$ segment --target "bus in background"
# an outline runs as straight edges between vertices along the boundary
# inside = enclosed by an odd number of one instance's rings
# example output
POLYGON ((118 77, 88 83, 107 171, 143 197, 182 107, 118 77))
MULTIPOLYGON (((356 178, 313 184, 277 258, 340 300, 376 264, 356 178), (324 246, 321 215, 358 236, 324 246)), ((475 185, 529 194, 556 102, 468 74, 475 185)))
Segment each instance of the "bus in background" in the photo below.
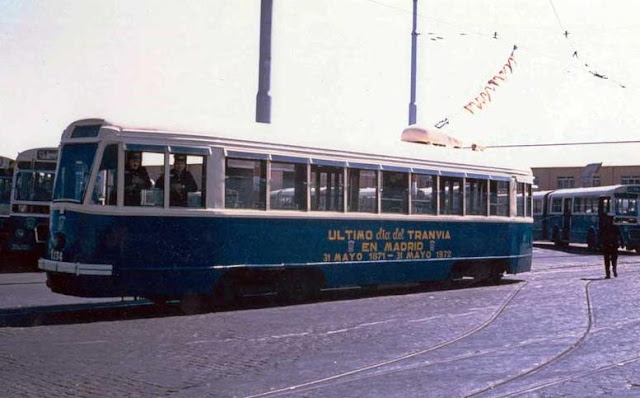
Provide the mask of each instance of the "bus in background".
POLYGON ((606 216, 612 216, 614 222, 620 229, 626 249, 640 251, 640 227, 638 209, 638 201, 640 194, 640 185, 615 185, 610 186, 564 189, 534 193, 534 240, 548 240, 553 242, 557 245, 566 245, 572 243, 581 243, 586 244, 590 250, 596 250, 600 247, 599 234, 601 224, 606 216))
POLYGON ((399 141, 384 146, 374 140, 346 149, 348 140, 336 139, 333 149, 318 148, 298 134, 296 146, 254 140, 273 130, 242 135, 243 131, 210 136, 127 128, 96 119, 73 122, 62 135, 52 210, 48 249, 38 266, 47 273, 47 284, 54 292, 85 297, 143 296, 160 303, 168 299, 201 296, 217 302, 248 294, 273 294, 291 300, 306 300, 325 288, 366 287, 436 281, 468 277, 496 284, 504 274, 530 271, 532 250, 531 227, 531 169, 505 165, 501 158, 491 159, 486 153, 399 141))
POLYGON ((10 214, 5 227, 6 239, 2 241, 3 251, 7 257, 31 263, 37 260, 44 252, 48 236, 49 214, 58 152, 57 148, 35 148, 19 153, 15 162, 12 189, 10 199, 10 214))
POLYGON ((13 176, 13 170, 14 160, 9 158, 0 156, 0 262, 4 259, 2 242, 6 241, 6 235, 5 224, 9 217, 10 209, 10 203, 11 191, 13 176))
POLYGON ((546 218, 541 216, 547 212, 546 206, 545 196, 552 191, 537 191, 533 193, 533 218, 534 220, 532 229, 533 241, 539 241, 548 240, 546 224, 546 218))

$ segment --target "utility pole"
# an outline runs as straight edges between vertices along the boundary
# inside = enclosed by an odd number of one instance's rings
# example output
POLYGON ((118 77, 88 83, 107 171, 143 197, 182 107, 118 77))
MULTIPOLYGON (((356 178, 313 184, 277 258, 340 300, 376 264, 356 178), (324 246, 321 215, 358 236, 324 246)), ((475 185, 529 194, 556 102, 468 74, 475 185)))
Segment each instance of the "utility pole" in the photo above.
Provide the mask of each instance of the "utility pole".
POLYGON ((409 113, 409 125, 416 124, 417 105, 416 104, 416 77, 417 49, 417 0, 413 0, 413 25, 411 45, 411 79, 410 88, 411 92, 410 96, 409 113))
POLYGON ((261 123, 271 123, 271 98, 269 93, 270 89, 271 65, 271 46, 272 24, 273 0, 261 0, 260 35, 259 64, 259 86, 256 101, 256 122, 261 123))

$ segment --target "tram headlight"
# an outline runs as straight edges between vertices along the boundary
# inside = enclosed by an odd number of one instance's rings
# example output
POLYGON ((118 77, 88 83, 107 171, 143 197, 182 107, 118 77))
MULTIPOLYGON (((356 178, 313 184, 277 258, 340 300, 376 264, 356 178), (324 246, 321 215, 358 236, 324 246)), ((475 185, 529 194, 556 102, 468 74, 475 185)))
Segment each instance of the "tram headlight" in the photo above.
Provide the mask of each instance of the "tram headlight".
POLYGON ((51 238, 51 245, 54 250, 60 251, 65 247, 66 243, 66 236, 61 232, 56 232, 51 238))
POLYGON ((17 228, 15 231, 15 236, 20 239, 22 239, 25 235, 25 230, 21 228, 17 228))

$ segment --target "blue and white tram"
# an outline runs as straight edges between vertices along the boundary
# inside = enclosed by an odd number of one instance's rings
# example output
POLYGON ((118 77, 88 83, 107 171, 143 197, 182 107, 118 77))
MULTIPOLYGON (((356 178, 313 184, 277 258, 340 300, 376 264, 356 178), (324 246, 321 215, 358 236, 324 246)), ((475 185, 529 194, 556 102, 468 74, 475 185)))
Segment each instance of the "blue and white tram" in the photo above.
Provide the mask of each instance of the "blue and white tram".
POLYGON ((625 247, 630 250, 640 250, 640 215, 638 211, 638 201, 640 197, 640 185, 615 185, 608 186, 581 188, 561 189, 534 193, 534 240, 549 240, 559 245, 566 245, 572 243, 586 243, 590 249, 594 250, 599 247, 598 238, 601 224, 604 216, 612 216, 615 224, 620 228, 625 247))
POLYGON ((34 148, 19 153, 15 162, 12 187, 10 198, 10 213, 4 229, 6 236, 1 243, 7 256, 18 256, 35 259, 39 258, 44 253, 49 231, 49 213, 52 196, 55 171, 57 160, 57 148, 34 148))
POLYGON ((349 286, 366 286, 443 280, 466 276, 497 281, 503 274, 530 271, 532 249, 531 170, 489 165, 484 153, 399 142, 370 153, 286 145, 228 138, 199 136, 120 127, 95 118, 73 122, 63 133, 52 208, 48 251, 38 265, 47 272, 48 286, 55 292, 79 296, 143 296, 157 299, 219 293, 224 297, 255 291, 274 291, 286 297, 306 298, 321 289, 349 286), (172 190, 184 191, 186 185, 173 180, 179 165, 193 176, 197 186, 179 200, 172 190), (136 195, 131 194, 136 176, 136 195))

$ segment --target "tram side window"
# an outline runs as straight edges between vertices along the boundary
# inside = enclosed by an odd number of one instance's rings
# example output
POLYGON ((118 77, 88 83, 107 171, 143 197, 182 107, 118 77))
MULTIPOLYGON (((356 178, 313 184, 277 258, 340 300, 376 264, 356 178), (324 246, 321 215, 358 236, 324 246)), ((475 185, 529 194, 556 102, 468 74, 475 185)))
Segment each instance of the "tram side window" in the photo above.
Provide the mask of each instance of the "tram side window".
POLYGON ((290 163, 272 162, 269 181, 270 209, 285 210, 307 210, 306 192, 307 176, 306 178, 307 168, 307 164, 290 163))
POLYGON ((501 216, 509 216, 510 209, 509 208, 509 181, 490 181, 490 215, 501 216))
POLYGON ((162 207, 164 203, 164 198, 163 189, 154 187, 154 182, 158 180, 164 173, 164 154, 160 153, 131 151, 125 152, 126 158, 124 178, 124 206, 153 206, 162 207))
POLYGON ((311 168, 311 210, 316 211, 333 211, 342 212, 344 205, 343 201, 344 179, 343 168, 326 166, 312 165, 311 168))
POLYGON ((525 214, 525 203, 526 199, 525 190, 525 184, 523 183, 517 183, 516 204, 517 204, 516 209, 516 215, 522 218, 525 214))
POLYGON ((441 177, 439 190, 440 202, 440 214, 449 215, 463 215, 463 210, 462 201, 463 199, 462 178, 448 177, 441 177))
POLYGON ((476 179, 468 178, 466 181, 465 195, 466 205, 466 214, 471 215, 487 215, 487 180, 476 179))
POLYGON ((525 196, 526 194, 525 203, 525 216, 530 217, 532 216, 532 199, 533 195, 532 186, 531 184, 525 184, 525 196))
MULTIPOLYGON (((203 166, 205 162, 203 156, 194 156, 183 154, 171 154, 170 159, 171 167, 170 171, 169 196, 169 205, 172 207, 203 207, 205 202, 202 188, 205 187, 203 170, 207 170, 203 166)), ((164 175, 160 175, 155 184, 155 189, 164 190, 164 175)))
POLYGON ((348 180, 348 211, 353 212, 369 212, 373 213, 377 212, 377 171, 373 170, 349 169, 348 180))
POLYGON ((92 204, 105 205, 116 205, 117 197, 117 175, 118 153, 118 145, 114 144, 105 147, 96 179, 92 196, 92 204))
POLYGON ((225 170, 225 208, 232 208, 255 209, 266 210, 266 161, 262 160, 250 160, 227 158, 225 170))
POLYGON ((383 171, 382 174, 382 184, 381 201, 382 213, 395 213, 408 214, 408 197, 407 193, 408 189, 408 180, 409 174, 401 172, 383 171))
POLYGON ((412 181, 411 186, 411 214, 436 214, 436 209, 437 203, 434 191, 436 177, 431 175, 413 174, 411 176, 412 181))

